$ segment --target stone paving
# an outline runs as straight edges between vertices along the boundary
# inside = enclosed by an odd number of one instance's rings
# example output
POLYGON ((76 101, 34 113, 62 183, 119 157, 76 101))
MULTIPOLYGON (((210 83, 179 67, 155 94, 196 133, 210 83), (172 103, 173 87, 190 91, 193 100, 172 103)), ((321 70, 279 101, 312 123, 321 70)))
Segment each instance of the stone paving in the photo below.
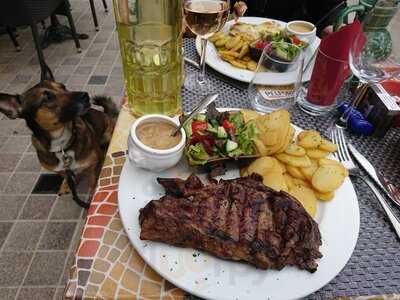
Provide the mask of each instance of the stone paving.
MULTIPOLYGON (((74 203, 69 195, 59 197, 55 194, 31 194, 39 176, 44 173, 37 159, 35 151, 31 144, 30 133, 23 120, 9 120, 0 113, 0 300, 17 299, 61 299, 86 213, 74 203)), ((46 60, 57 80, 65 84, 70 90, 86 90, 90 95, 103 94, 110 96, 119 104, 124 92, 122 69, 120 60, 118 40, 112 9, 106 15, 101 0, 95 0, 100 27, 99 33, 95 30, 88 0, 71 0, 72 12, 78 32, 88 34, 90 38, 86 40, 81 40, 82 52, 78 54, 72 40, 59 44, 54 44, 44 50, 46 60)), ((41 75, 30 29, 18 29, 18 40, 22 49, 17 53, 7 34, 0 35, 0 92, 5 93, 21 93, 38 82, 41 75)), ((112 2, 108 0, 108 7, 112 8, 112 2)), ((64 22, 64 17, 59 19, 64 22)))

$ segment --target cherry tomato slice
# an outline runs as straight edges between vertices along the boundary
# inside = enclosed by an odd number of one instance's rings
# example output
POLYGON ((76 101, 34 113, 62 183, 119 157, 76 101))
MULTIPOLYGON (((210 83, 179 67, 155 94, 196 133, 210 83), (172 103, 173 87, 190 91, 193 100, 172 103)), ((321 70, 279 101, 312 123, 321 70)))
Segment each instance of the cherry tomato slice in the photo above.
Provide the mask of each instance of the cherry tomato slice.
POLYGON ((235 129, 234 125, 226 119, 225 119, 222 124, 222 126, 226 129, 235 129))
POLYGON ((199 131, 203 131, 207 129, 208 127, 208 126, 207 122, 203 121, 198 121, 196 120, 192 122, 192 132, 194 133, 199 131))
POLYGON ((292 42, 296 45, 297 45, 301 44, 301 40, 295 36, 292 37, 292 42))

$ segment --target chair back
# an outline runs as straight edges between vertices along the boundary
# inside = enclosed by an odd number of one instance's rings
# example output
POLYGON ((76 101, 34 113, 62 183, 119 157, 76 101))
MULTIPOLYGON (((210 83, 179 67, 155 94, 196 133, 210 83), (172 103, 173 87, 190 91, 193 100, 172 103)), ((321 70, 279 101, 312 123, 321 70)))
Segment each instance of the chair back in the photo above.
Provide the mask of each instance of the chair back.
POLYGON ((47 18, 54 13, 57 8, 64 0, 8 0, 4 1, 0 1, 0 26, 12 26, 12 27, 24 25, 29 25, 34 22, 38 22, 43 20, 47 18))

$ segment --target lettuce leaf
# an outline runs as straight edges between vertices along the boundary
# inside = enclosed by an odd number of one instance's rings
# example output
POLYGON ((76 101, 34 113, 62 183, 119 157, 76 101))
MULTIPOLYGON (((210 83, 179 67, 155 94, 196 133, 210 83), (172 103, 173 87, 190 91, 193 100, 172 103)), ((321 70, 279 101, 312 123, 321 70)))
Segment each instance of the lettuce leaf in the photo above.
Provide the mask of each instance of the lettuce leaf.
POLYGON ((236 134, 237 142, 239 146, 235 154, 239 153, 239 155, 252 155, 256 153, 254 145, 253 140, 257 137, 258 131, 254 122, 253 121, 249 121, 249 122, 237 131, 236 134))
POLYGON ((235 126, 236 130, 240 130, 244 125, 244 120, 242 112, 240 112, 240 111, 236 113, 231 115, 229 118, 229 122, 233 124, 235 126))
POLYGON ((206 164, 209 159, 210 158, 208 154, 201 143, 198 143, 194 145, 190 145, 188 146, 186 151, 186 155, 191 165, 202 165, 206 164))

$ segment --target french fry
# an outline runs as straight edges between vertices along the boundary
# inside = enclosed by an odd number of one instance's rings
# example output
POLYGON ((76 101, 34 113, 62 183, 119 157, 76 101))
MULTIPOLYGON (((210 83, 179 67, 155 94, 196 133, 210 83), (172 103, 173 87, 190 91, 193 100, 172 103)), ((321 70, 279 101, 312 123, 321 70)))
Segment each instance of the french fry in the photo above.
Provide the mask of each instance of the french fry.
POLYGON ((250 62, 251 60, 252 59, 248 56, 245 56, 241 59, 246 62, 250 62))
POLYGON ((228 42, 225 45, 225 46, 227 49, 231 49, 235 47, 235 45, 237 45, 240 41, 240 37, 237 36, 235 37, 230 38, 228 42))
POLYGON ((210 37, 208 40, 213 43, 224 36, 226 34, 223 32, 217 32, 217 33, 210 37))
POLYGON ((220 55, 230 56, 233 57, 237 58, 239 57, 239 53, 232 51, 218 51, 220 55))
POLYGON ((235 60, 235 58, 231 56, 227 55, 225 55, 221 54, 220 57, 224 60, 230 63, 235 60))
POLYGON ((236 67, 243 69, 247 69, 247 65, 244 64, 236 60, 233 60, 229 62, 231 63, 231 64, 236 67))
POLYGON ((231 49, 233 51, 237 52, 242 48, 243 44, 243 43, 241 40, 236 46, 231 49))
POLYGON ((222 37, 224 38, 219 39, 215 42, 215 46, 218 47, 220 47, 225 46, 225 45, 228 40, 228 38, 226 37, 222 37))
POLYGON ((240 53, 239 52, 239 56, 240 60, 242 58, 249 53, 249 45, 250 44, 246 43, 242 46, 240 53))
POLYGON ((252 71, 255 71, 257 67, 257 63, 255 61, 249 60, 251 61, 247 62, 247 68, 252 71))

